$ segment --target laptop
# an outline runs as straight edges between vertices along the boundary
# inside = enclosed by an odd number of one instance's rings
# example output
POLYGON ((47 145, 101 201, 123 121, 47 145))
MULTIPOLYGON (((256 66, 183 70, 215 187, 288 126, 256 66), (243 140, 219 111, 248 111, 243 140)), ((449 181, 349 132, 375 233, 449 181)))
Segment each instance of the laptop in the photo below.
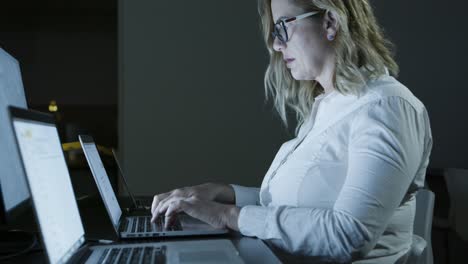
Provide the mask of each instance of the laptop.
POLYGON ((132 203, 131 207, 127 208, 128 211, 150 210, 152 203, 152 199, 150 198, 136 198, 132 191, 130 189, 127 182, 126 177, 121 166, 116 152, 115 149, 112 149, 112 152, 114 160, 118 168, 120 177, 125 188, 130 198, 132 203))
POLYGON ((70 177, 63 153, 57 129, 52 115, 18 108, 10 107, 9 110, 18 149, 20 154, 22 169, 25 175, 27 187, 30 192, 33 207, 48 262, 53 264, 58 263, 222 263, 243 263, 236 249, 230 241, 221 239, 211 240, 121 244, 91 246, 86 244, 84 230, 81 220, 70 177))
POLYGON ((147 215, 134 216, 128 215, 123 213, 112 187, 93 138, 87 135, 79 135, 79 140, 82 146, 83 151, 88 162, 107 211, 117 233, 120 238, 165 237, 179 236, 210 235, 226 234, 229 230, 223 229, 215 228, 208 224, 185 214, 179 214, 174 224, 168 229, 164 229, 164 216, 159 217, 155 223, 151 223, 151 217, 149 209, 147 215))

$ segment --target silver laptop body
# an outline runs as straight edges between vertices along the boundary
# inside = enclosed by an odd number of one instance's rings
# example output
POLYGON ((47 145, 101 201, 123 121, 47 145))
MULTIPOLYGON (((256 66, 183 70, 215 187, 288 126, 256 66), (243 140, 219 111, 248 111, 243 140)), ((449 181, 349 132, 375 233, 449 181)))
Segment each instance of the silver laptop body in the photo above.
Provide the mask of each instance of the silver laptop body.
POLYGON ((151 217, 148 209, 148 215, 140 216, 130 216, 123 214, 114 191, 112 187, 108 176, 101 159, 96 145, 92 137, 84 135, 79 135, 79 139, 84 153, 107 211, 117 233, 122 238, 166 237, 179 236, 209 235, 224 234, 228 233, 228 229, 217 229, 199 220, 184 214, 179 215, 176 222, 169 230, 164 228, 164 218, 160 218, 154 223, 150 222, 151 217))

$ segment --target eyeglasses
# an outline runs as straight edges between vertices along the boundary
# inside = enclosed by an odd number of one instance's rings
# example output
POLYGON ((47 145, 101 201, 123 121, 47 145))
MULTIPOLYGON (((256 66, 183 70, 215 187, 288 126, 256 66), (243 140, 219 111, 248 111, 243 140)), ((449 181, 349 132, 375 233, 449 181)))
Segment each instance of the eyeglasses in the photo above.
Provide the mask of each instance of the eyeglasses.
POLYGON ((314 12, 310 12, 297 16, 289 18, 281 19, 277 22, 275 23, 273 31, 271 32, 273 39, 278 38, 281 42, 285 43, 289 41, 289 37, 287 32, 287 28, 286 24, 295 21, 315 15, 319 13, 321 13, 317 11, 314 12))

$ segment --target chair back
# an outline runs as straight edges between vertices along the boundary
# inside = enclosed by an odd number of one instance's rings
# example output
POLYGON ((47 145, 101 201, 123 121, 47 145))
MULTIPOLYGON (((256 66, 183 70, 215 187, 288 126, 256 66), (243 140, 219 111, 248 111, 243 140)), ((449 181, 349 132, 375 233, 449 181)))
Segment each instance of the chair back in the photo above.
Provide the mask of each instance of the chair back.
POLYGON ((468 169, 449 168, 444 170, 444 175, 447 186, 450 201, 449 218, 450 225, 454 230, 464 241, 468 241, 468 169))
POLYGON ((414 235, 413 240, 412 256, 417 260, 413 260, 412 263, 418 263, 433 264, 432 239, 431 241, 432 229, 433 210, 434 208, 435 196, 433 192, 427 189, 420 189, 416 195, 416 210, 413 231, 414 235), (421 248, 421 244, 420 238, 423 238, 425 240, 426 244, 425 248, 421 248))

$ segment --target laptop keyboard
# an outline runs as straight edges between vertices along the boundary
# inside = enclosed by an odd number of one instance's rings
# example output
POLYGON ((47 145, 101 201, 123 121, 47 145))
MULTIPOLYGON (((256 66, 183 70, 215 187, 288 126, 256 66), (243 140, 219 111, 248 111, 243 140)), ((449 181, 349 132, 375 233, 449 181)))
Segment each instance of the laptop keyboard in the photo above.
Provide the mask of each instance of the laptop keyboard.
POLYGON ((119 227, 119 232, 125 232, 127 229, 130 221, 128 221, 130 220, 126 218, 119 227))
POLYGON ((130 233, 144 233, 151 232, 174 231, 178 231, 182 230, 182 226, 179 220, 176 220, 173 225, 166 229, 164 228, 165 222, 165 217, 163 216, 157 218, 155 223, 151 222, 151 216, 134 216, 136 217, 126 218, 124 223, 120 227, 120 231, 122 232, 126 231, 130 233), (129 228, 130 223, 131 227, 129 228))
POLYGON ((138 207, 150 207, 152 205, 152 201, 154 200, 151 199, 136 199, 136 201, 135 201, 138 207))
POLYGON ((152 246, 145 246, 143 247, 124 248, 120 248, 104 249, 103 253, 98 262, 99 263, 128 263, 132 264, 143 263, 165 263, 166 250, 164 246, 160 247, 152 246))

